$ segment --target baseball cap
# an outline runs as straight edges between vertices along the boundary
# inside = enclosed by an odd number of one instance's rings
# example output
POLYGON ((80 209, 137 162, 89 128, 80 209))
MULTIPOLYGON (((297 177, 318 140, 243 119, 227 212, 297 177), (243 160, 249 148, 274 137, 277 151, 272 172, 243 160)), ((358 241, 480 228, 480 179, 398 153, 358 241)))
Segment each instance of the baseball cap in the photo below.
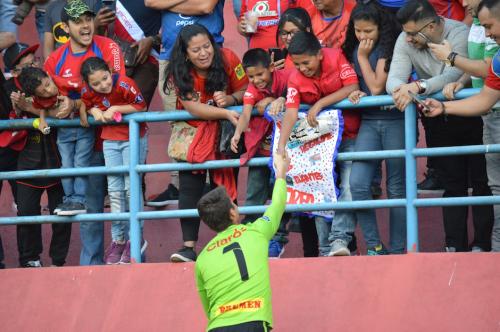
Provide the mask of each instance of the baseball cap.
POLYGON ((39 44, 36 44, 30 47, 30 46, 24 43, 16 43, 6 49, 3 58, 6 69, 11 70, 16 66, 22 57, 26 55, 31 53, 35 53, 38 48, 39 48, 39 44))
POLYGON ((61 22, 67 22, 70 20, 76 20, 85 14, 92 15, 90 16, 95 16, 95 14, 86 3, 80 0, 69 0, 66 4, 62 9, 61 14, 61 22))

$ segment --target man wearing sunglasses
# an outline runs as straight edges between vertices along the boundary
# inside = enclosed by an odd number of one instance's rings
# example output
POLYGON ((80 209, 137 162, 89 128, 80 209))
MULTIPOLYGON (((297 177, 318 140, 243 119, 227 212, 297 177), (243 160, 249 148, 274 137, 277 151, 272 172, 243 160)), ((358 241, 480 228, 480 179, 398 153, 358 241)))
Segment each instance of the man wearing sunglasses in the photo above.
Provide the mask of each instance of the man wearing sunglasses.
MULTIPOLYGON (((397 107, 403 111, 411 101, 410 92, 426 96, 441 91, 446 84, 457 81, 463 73, 459 68, 446 65, 432 54, 428 44, 433 43, 439 44, 447 40, 453 47, 452 51, 461 56, 467 56, 468 28, 462 23, 439 17, 427 0, 410 0, 396 15, 403 28, 403 32, 396 43, 392 62, 386 86, 388 92, 392 94, 397 107), (412 71, 414 67, 419 80, 407 83, 412 71)), ((487 183, 485 159, 483 154, 466 156, 438 157, 432 161, 445 190, 444 197, 454 197, 467 196, 469 173, 474 195, 492 195, 487 183)), ((467 251, 471 249, 475 251, 489 251, 491 244, 490 238, 493 219, 493 211, 491 206, 477 206, 472 208, 475 229, 473 241, 470 249, 467 238, 467 207, 443 207, 443 214, 447 251, 467 251)), ((468 118, 453 116, 441 117, 423 119, 428 147, 467 145, 482 144, 482 121, 480 117, 468 118)))

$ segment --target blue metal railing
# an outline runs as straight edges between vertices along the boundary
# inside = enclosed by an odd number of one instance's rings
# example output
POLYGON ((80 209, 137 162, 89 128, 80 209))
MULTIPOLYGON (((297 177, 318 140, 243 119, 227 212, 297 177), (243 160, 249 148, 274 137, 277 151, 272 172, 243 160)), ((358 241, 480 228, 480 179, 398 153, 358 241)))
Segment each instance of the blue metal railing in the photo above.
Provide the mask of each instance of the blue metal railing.
MULTIPOLYGON (((210 161, 198 164, 180 163, 169 163, 142 165, 138 163, 139 149, 139 123, 194 119, 191 115, 183 110, 178 112, 158 112, 138 113, 125 116, 123 121, 129 123, 131 157, 129 166, 106 167, 102 166, 73 169, 61 169, 0 172, 0 180, 40 177, 56 177, 98 174, 128 174, 130 178, 130 212, 121 213, 85 214, 72 217, 64 217, 52 215, 13 217, 0 217, 0 225, 27 223, 71 222, 124 220, 130 219, 131 254, 136 263, 141 261, 140 249, 141 233, 140 220, 194 217, 198 215, 196 209, 160 211, 141 211, 141 178, 140 174, 150 172, 164 172, 178 170, 194 170, 230 167, 240 167, 239 160, 210 161)), ((417 119, 415 105, 411 104, 405 111, 405 150, 397 150, 339 153, 338 160, 359 160, 405 158, 406 168, 406 199, 393 199, 295 205, 287 205, 288 212, 323 210, 363 209, 372 208, 406 207, 407 221, 407 244, 408 252, 418 252, 418 230, 417 207, 500 204, 500 196, 488 196, 417 199, 417 169, 416 158, 426 156, 445 156, 469 154, 500 153, 500 144, 416 149, 416 139, 417 119)), ((394 104, 391 96, 380 96, 364 97, 356 106, 345 100, 332 106, 343 109, 383 106, 394 104)), ((18 128, 32 128, 33 119, 0 121, 0 130, 18 128)), ((75 127, 80 125, 78 120, 64 120, 48 119, 50 127, 75 127)), ((265 206, 240 207, 240 213, 263 213, 265 206)), ((465 98, 477 93, 480 89, 466 89, 457 94, 457 99, 465 98)), ((262 166, 268 163, 269 158, 253 158, 247 166, 262 166)), ((442 94, 437 94, 432 97, 443 100, 442 94)), ((91 125, 100 125, 91 118, 89 121, 91 125)), ((230 107, 230 109, 241 111, 241 107, 230 107)))

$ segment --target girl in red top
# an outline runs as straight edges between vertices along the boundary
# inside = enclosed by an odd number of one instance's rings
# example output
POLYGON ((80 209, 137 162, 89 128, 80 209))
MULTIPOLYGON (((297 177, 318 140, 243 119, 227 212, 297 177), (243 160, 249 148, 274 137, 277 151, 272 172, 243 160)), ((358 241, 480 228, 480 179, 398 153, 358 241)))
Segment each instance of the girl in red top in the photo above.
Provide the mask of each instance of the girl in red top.
MULTIPOLYGON (((198 24, 185 26, 180 32, 174 46, 170 61, 165 74, 167 78, 164 88, 167 94, 175 88, 177 99, 177 109, 184 109, 196 117, 206 121, 188 121, 190 125, 198 128, 196 135, 189 148, 188 161, 193 162, 201 162, 208 159, 217 159, 221 158, 216 148, 216 137, 218 136, 219 120, 228 120, 236 126, 239 114, 223 107, 240 105, 248 82, 246 75, 238 57, 228 49, 220 48, 206 28, 198 24), (196 153, 190 154, 195 146, 201 150, 196 153)), ((194 209, 202 195, 206 177, 206 172, 200 171, 179 171, 179 209, 194 209)), ((170 257, 173 262, 195 261, 196 257, 194 249, 198 237, 199 223, 199 218, 181 218, 181 226, 183 235, 184 247, 170 257)), ((231 183, 225 183, 226 189, 235 188, 234 178, 230 174, 221 180, 231 180, 231 183)), ((225 170, 217 170, 210 174, 211 181, 218 182, 217 174, 225 170)))
MULTIPOLYGON (((121 114, 127 114, 146 111, 147 106, 141 93, 133 80, 121 74, 113 74, 104 60, 96 57, 92 57, 84 61, 81 67, 81 75, 86 84, 81 91, 81 98, 89 113, 97 120, 105 123, 114 122, 121 122, 121 114)), ((128 125, 110 125, 102 127, 103 150, 106 167, 129 165, 130 146, 129 142, 128 125)), ((105 263, 110 264, 123 264, 130 263, 129 220, 124 221, 113 221, 111 229, 112 241, 105 255, 105 263)), ((129 178, 125 175, 107 175, 111 212, 117 213, 128 211, 129 191, 129 178)), ((146 125, 141 122, 140 129, 139 163, 143 164, 146 158, 147 148, 146 125)))
POLYGON ((287 51, 292 38, 297 32, 302 31, 312 32, 312 26, 310 17, 306 10, 298 7, 296 8, 290 8, 286 10, 280 18, 276 35, 276 44, 284 46, 283 51, 286 55, 285 59, 273 62, 276 69, 291 69, 295 68, 290 56, 287 51))

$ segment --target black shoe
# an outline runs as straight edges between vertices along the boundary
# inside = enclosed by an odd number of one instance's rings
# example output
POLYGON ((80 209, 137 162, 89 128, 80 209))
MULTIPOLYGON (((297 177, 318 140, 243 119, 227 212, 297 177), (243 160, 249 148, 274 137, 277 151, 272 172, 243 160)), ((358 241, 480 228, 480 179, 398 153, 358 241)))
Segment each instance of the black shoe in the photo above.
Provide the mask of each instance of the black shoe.
POLYGON ((65 202, 58 204, 56 208, 54 209, 53 214, 56 214, 57 215, 61 210, 66 209, 67 209, 68 205, 72 202, 67 201, 69 202, 65 202))
POLYGON ((177 204, 178 202, 179 194, 178 190, 174 185, 170 184, 169 184, 168 188, 163 192, 158 195, 154 198, 147 201, 145 205, 152 207, 161 207, 172 204, 177 204))
POLYGON ((60 211, 56 212, 58 216, 73 216, 79 214, 83 214, 87 213, 87 210, 85 205, 81 203, 75 202, 71 202, 66 205, 62 206, 60 211))
POLYGON ((170 260, 175 263, 184 262, 192 262, 196 261, 197 255, 193 248, 191 247, 183 246, 183 248, 182 248, 175 253, 171 255, 170 260))
POLYGON ((417 189, 420 190, 443 190, 443 187, 435 171, 430 169, 429 169, 427 173, 425 174, 426 178, 421 182, 417 185, 417 189))

